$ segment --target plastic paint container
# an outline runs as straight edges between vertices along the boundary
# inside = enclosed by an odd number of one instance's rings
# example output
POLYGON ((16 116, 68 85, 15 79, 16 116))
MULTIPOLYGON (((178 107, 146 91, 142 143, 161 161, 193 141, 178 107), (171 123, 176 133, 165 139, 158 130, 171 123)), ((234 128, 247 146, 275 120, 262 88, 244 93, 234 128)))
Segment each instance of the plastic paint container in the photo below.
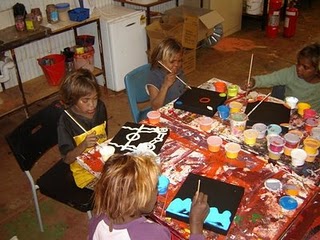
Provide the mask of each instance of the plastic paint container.
POLYGON ((248 116, 244 113, 232 113, 230 116, 230 120, 231 134, 235 136, 238 136, 242 134, 246 127, 247 117, 248 116))
POLYGON ((224 120, 225 120, 229 117, 230 111, 229 107, 225 105, 221 105, 217 107, 218 113, 220 118, 224 120))
POLYGON ((209 151, 214 152, 218 152, 220 149, 220 147, 223 141, 222 140, 219 136, 211 136, 207 138, 207 142, 209 151))
POLYGON ((291 156, 292 160, 291 161, 292 165, 296 167, 301 166, 304 164, 307 157, 307 154, 305 150, 296 148, 291 151, 291 156))
POLYGON ((58 12, 59 20, 62 21, 68 21, 69 19, 68 11, 70 10, 70 6, 69 3, 59 3, 55 5, 58 12))
POLYGON ((297 105, 298 101, 299 100, 295 97, 289 96, 290 97, 286 97, 285 100, 286 104, 292 109, 295 109, 297 105))
POLYGON ((291 151, 295 148, 291 148, 284 146, 284 154, 287 156, 291 156, 291 151))
POLYGON ((314 161, 316 157, 319 153, 319 150, 316 150, 318 151, 314 154, 307 154, 307 157, 305 161, 308 162, 314 162, 314 161))
POLYGON ((227 89, 227 93, 228 97, 233 97, 237 96, 238 92, 238 86, 233 84, 231 85, 229 85, 227 89))
POLYGON ((233 113, 240 112, 243 106, 243 104, 239 102, 235 101, 229 103, 230 113, 233 113))
POLYGON ((297 105, 298 110, 298 114, 301 116, 305 115, 304 114, 304 110, 306 109, 310 109, 311 107, 311 105, 307 103, 303 102, 299 102, 297 105))
POLYGON ((296 200, 292 197, 288 196, 284 196, 280 198, 279 203, 281 207, 285 210, 293 210, 297 208, 298 207, 298 203, 297 200, 296 200))
POLYGON ((285 142, 285 146, 288 148, 297 148, 300 142, 300 137, 298 135, 291 133, 286 133, 284 136, 285 142))
POLYGON ((300 140, 304 137, 304 136, 303 132, 300 131, 295 129, 296 130, 291 130, 288 132, 296 135, 299 136, 300 140))
POLYGON ((226 156, 229 158, 233 159, 238 157, 238 154, 241 149, 241 146, 239 144, 231 142, 230 142, 225 145, 226 156))
POLYGON ((150 124, 156 124, 160 122, 160 116, 161 116, 160 112, 156 111, 151 111, 147 113, 147 116, 150 124))
POLYGON ((268 150, 268 155, 270 159, 275 160, 279 160, 283 152, 284 151, 280 152, 275 152, 270 149, 269 147, 268 150))
POLYGON ((311 137, 308 137, 303 141, 304 147, 303 149, 308 153, 306 154, 316 154, 318 149, 320 145, 320 144, 319 140, 315 139, 311 137))
POLYGON ((309 118, 305 120, 305 130, 309 133, 311 132, 312 128, 317 127, 319 122, 318 119, 314 118, 309 118))
POLYGON ((209 117, 201 117, 200 120, 200 129, 204 131, 209 131, 211 130, 211 126, 213 122, 213 119, 209 117))
POLYGON ((304 111, 303 118, 306 119, 311 118, 315 118, 317 114, 317 112, 313 109, 305 109, 304 111))
POLYGON ((283 187, 284 190, 287 195, 292 196, 297 196, 299 193, 299 188, 294 184, 285 184, 283 187))
POLYGON ((256 142, 257 137, 259 133, 256 130, 252 129, 245 129, 243 133, 244 137, 244 141, 247 145, 252 146, 254 146, 256 142))
POLYGON ((276 124, 272 124, 268 125, 267 129, 268 135, 271 134, 275 134, 279 135, 282 131, 282 130, 281 126, 280 126, 276 124))
POLYGON ((215 82, 214 83, 215 91, 221 93, 227 92, 226 91, 227 87, 226 83, 219 81, 215 82))
POLYGON ((257 123, 253 125, 252 128, 253 129, 257 131, 258 133, 258 134, 257 138, 260 139, 264 138, 265 136, 265 134, 267 130, 267 126, 265 124, 261 123, 257 123))
POLYGON ((159 177, 158 181, 158 185, 157 187, 159 195, 163 195, 167 193, 168 187, 170 182, 168 178, 166 176, 162 175, 160 176, 159 177))
POLYGON ((319 140, 320 140, 320 127, 316 127, 312 128, 311 132, 311 136, 316 139, 319 140))
POLYGON ((284 137, 283 139, 282 137, 277 135, 278 136, 272 136, 269 140, 269 149, 274 152, 278 153, 283 151, 285 143, 284 137))

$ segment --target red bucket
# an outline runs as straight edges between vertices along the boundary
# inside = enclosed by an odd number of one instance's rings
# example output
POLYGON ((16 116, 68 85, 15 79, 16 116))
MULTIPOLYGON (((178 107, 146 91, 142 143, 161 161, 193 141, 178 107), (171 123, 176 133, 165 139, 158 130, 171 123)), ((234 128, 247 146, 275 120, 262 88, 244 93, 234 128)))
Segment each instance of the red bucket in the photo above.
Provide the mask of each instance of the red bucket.
POLYGON ((61 81, 65 75, 65 56, 62 54, 51 54, 53 55, 48 55, 40 59, 38 59, 38 63, 41 67, 47 80, 49 85, 55 86, 59 85, 61 81))

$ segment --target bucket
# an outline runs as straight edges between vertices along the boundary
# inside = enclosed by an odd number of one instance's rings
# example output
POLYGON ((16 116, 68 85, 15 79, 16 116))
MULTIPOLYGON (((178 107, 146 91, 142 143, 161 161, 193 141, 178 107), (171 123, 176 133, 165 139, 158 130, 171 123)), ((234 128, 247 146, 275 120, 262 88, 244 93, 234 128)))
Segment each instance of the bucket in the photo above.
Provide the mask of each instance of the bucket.
POLYGON ((264 2, 261 0, 247 0, 246 3, 246 13, 252 15, 262 15, 263 7, 262 3, 264 2))
POLYGON ((93 49, 89 51, 81 54, 75 54, 74 57, 74 61, 75 69, 79 69, 82 68, 87 69, 92 72, 94 71, 94 49, 92 48, 93 49))
POLYGON ((51 54, 39 59, 38 58, 38 63, 41 67, 47 80, 49 85, 55 86, 59 85, 61 81, 65 75, 65 56, 62 54, 51 54))

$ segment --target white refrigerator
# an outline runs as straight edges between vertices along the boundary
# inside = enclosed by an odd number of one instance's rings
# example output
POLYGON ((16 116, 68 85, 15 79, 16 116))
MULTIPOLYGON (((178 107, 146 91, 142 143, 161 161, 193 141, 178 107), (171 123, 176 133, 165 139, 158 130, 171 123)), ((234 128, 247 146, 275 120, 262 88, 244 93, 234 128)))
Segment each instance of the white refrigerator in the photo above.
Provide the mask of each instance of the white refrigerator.
POLYGON ((104 60, 107 82, 107 88, 117 92, 125 89, 124 78, 126 74, 137 67, 147 63, 148 60, 147 55, 147 37, 145 28, 146 24, 145 11, 139 11, 123 7, 113 5, 109 5, 99 9, 101 15, 100 19, 102 42, 104 54, 104 60))

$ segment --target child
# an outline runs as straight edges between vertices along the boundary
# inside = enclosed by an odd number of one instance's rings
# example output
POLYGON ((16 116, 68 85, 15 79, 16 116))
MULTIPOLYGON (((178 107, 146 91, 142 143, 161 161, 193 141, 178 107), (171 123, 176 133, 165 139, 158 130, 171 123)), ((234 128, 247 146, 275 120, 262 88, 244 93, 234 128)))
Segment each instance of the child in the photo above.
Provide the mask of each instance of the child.
MULTIPOLYGON (((157 186, 160 170, 154 159, 148 156, 128 155, 123 155, 115 154, 105 164, 103 172, 95 187, 95 197, 94 195, 96 215, 90 222, 89 233, 89 240, 125 239, 140 240, 170 240, 170 231, 165 227, 149 220, 143 215, 151 212, 155 205, 157 197, 157 186)), ((192 199, 193 201, 190 214, 190 225, 191 235, 190 239, 196 240, 205 238, 202 234, 203 227, 203 223, 209 211, 209 206, 207 202, 207 195, 200 193, 192 199)))
POLYGON ((63 101, 66 106, 66 111, 72 116, 70 117, 67 113, 63 113, 58 124, 58 141, 59 149, 64 161, 69 164, 75 180, 76 185, 81 188, 86 187, 91 188, 90 184, 95 178, 94 176, 79 165, 76 161, 77 156, 93 147, 95 144, 103 142, 107 139, 106 125, 107 117, 107 112, 104 103, 99 99, 100 95, 100 89, 93 74, 89 70, 83 69, 79 69, 66 78, 62 84, 60 89, 60 93, 63 101), (77 123, 78 123, 82 126, 80 127, 77 123))
POLYGON ((315 43, 307 46, 300 50, 297 56, 297 64, 287 68, 266 75, 258 76, 253 77, 253 81, 250 85, 254 88, 271 87, 276 87, 283 86, 282 92, 277 92, 277 95, 273 94, 273 96, 283 99, 288 96, 293 96, 298 98, 300 102, 306 102, 310 104, 313 109, 320 113, 320 99, 318 95, 320 91, 320 43, 315 43))
POLYGON ((148 83, 146 86, 147 91, 150 96, 150 100, 152 108, 156 110, 157 109, 177 98, 185 91, 185 85, 178 80, 177 81, 176 75, 177 75, 184 80, 184 75, 182 69, 183 46, 179 42, 172 38, 167 38, 160 43, 153 51, 151 55, 151 71, 148 77, 148 83), (171 73, 162 66, 160 65, 158 61, 165 65, 173 73, 171 73))

